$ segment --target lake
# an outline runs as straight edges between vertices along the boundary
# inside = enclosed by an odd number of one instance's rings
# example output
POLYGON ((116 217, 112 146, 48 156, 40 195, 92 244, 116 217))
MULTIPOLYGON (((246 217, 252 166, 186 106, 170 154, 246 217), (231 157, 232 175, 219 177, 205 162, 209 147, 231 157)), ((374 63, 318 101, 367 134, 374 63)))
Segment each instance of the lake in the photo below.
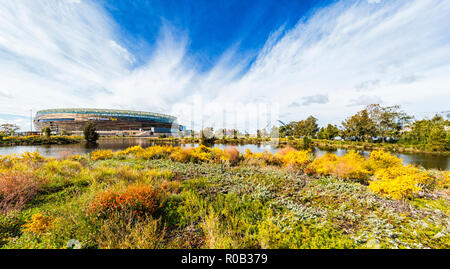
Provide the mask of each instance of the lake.
MULTIPOLYGON (((155 145, 155 143, 145 138, 114 138, 112 139, 101 139, 97 146, 88 146, 84 144, 52 145, 15 146, 10 146, 0 147, 0 155, 16 154, 20 154, 24 152, 32 152, 37 151, 42 155, 48 157, 61 158, 77 154, 86 154, 98 149, 109 149, 113 151, 117 151, 125 149, 128 147, 139 145, 144 148, 155 145)), ((434 168, 442 170, 450 170, 450 156, 419 153, 392 153, 403 160, 404 164, 411 164, 420 165, 428 169, 434 168)), ((259 152, 268 151, 274 153, 280 149, 275 146, 268 143, 257 145, 253 144, 239 145, 233 145, 243 154, 248 148, 253 152, 259 152)), ((349 151, 345 149, 329 150, 325 150, 317 148, 312 151, 317 156, 321 156, 326 153, 333 153, 339 156, 346 154, 349 151)), ((223 149, 232 145, 217 144, 214 146, 223 149)), ((187 144, 178 146, 187 147, 195 147, 199 144, 187 144)), ((362 153, 367 157, 370 151, 363 151, 362 153)))

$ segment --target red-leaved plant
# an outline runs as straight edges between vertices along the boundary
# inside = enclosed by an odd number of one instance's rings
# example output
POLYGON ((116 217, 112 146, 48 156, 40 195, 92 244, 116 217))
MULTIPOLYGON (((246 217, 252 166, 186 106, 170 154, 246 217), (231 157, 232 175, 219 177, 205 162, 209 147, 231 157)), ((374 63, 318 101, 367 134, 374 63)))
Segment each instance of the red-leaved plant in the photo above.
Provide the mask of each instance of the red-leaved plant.
POLYGON ((162 205, 163 199, 161 192, 152 187, 144 185, 132 185, 121 191, 113 190, 109 190, 96 197, 90 206, 89 211, 90 213, 102 218, 108 217, 116 213, 128 213, 138 218, 144 218, 149 215, 152 215, 162 205))

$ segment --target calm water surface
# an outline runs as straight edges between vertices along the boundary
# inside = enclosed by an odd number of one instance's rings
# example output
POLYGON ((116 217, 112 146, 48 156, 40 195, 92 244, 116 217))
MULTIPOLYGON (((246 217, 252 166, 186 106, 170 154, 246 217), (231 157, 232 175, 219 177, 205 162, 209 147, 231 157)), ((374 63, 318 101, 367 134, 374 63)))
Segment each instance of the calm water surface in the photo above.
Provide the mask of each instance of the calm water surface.
MULTIPOLYGON (((42 155, 48 157, 61 158, 77 154, 86 154, 98 149, 109 149, 113 151, 122 150, 132 146, 139 145, 144 148, 154 145, 156 144, 145 138, 125 138, 121 139, 115 138, 113 139, 100 139, 98 146, 88 146, 84 144, 56 145, 15 146, 0 147, 0 155, 16 154, 20 154, 24 152, 32 152, 37 151, 42 155)), ((408 153, 393 153, 403 160, 404 164, 411 164, 420 165, 428 169, 433 168, 444 170, 450 170, 450 156, 445 156, 428 154, 416 153, 412 154, 408 153)), ((243 154, 248 148, 253 152, 261 152, 268 151, 274 153, 279 149, 276 146, 269 143, 257 145, 252 144, 240 145, 234 145, 243 154)), ((333 153, 339 156, 346 154, 349 151, 345 149, 329 150, 325 150, 317 148, 313 151, 316 156, 321 156, 326 153, 333 153)), ((223 149, 231 145, 216 144, 215 146, 223 149)), ((195 147, 199 144, 187 144, 185 145, 178 145, 184 147, 195 147)), ((371 152, 369 151, 365 151, 361 152, 366 156, 371 152)))

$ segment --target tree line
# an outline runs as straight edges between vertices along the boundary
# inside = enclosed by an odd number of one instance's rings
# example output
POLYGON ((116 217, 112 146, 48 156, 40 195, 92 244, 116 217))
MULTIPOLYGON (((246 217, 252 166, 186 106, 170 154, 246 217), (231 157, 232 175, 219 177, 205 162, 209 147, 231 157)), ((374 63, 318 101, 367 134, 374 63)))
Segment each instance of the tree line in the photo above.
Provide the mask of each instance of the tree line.
POLYGON ((340 126, 329 124, 325 127, 318 128, 317 118, 310 116, 306 120, 293 121, 279 128, 280 136, 284 138, 288 137, 293 138, 307 137, 330 140, 335 140, 339 139, 356 141, 373 142, 385 142, 396 143, 420 146, 422 148, 435 151, 450 150, 450 122, 437 114, 431 119, 415 120, 413 117, 402 111, 398 105, 392 106, 382 106, 378 104, 372 104, 367 106, 362 110, 344 120, 340 126))

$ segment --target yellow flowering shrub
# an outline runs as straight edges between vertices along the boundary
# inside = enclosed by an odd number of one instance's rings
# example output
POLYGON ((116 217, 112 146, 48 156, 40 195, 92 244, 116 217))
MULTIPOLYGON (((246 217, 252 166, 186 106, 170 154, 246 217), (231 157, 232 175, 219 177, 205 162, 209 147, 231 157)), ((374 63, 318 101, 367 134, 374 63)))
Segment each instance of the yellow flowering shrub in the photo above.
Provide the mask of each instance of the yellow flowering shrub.
POLYGON ((110 150, 97 150, 91 153, 91 159, 94 160, 102 160, 109 159, 113 157, 113 152, 110 150))
POLYGON ((24 161, 38 162, 43 161, 45 160, 45 156, 44 158, 38 151, 36 151, 32 153, 28 152, 25 152, 20 155, 21 159, 24 161))
POLYGON ((314 171, 317 175, 327 176, 331 175, 335 168, 338 158, 335 154, 327 153, 322 156, 318 158, 315 159, 310 165, 310 166, 314 171))
POLYGON ((26 228, 25 231, 32 232, 39 235, 44 233, 49 229, 51 228, 52 224, 52 218, 44 215, 40 213, 35 213, 37 214, 32 215, 31 219, 22 227, 26 228))
POLYGON ((173 152, 177 150, 177 148, 170 145, 171 146, 162 146, 156 145, 147 148, 144 150, 134 150, 134 154, 139 158, 148 159, 155 159, 162 158, 168 156, 173 152))
POLYGON ((339 178, 348 179, 355 179, 363 181, 368 179, 372 173, 367 169, 366 159, 356 151, 352 150, 343 156, 339 157, 333 154, 326 154, 320 157, 313 161, 310 167, 314 170, 316 174, 320 175, 327 176, 331 175, 339 178))
POLYGON ((301 168, 305 167, 307 163, 309 163, 311 159, 309 151, 301 150, 303 151, 292 150, 285 152, 282 156, 278 151, 276 155, 280 158, 280 159, 284 166, 291 166, 301 168))
POLYGON ((396 156, 389 153, 385 152, 382 150, 375 150, 377 151, 372 151, 369 156, 367 165, 370 170, 375 171, 379 169, 384 169, 392 167, 401 166, 403 165, 402 160, 396 156))
POLYGON ((279 156, 273 154, 267 151, 264 152, 254 153, 247 149, 245 155, 244 153, 244 158, 249 164, 262 166, 267 165, 281 165, 281 161, 279 157, 279 156))
POLYGON ((378 194, 398 200, 410 197, 422 190, 422 187, 433 179, 426 173, 411 165, 407 166, 398 166, 384 169, 380 169, 375 172, 374 178, 375 179, 369 182, 369 189, 378 194))
POLYGON ((366 180, 371 174, 366 167, 366 159, 361 155, 357 151, 352 150, 343 156, 339 157, 336 168, 333 175, 340 178, 366 180))
POLYGON ((68 157, 70 158, 68 158, 69 160, 80 161, 83 157, 81 155, 77 154, 73 155, 68 157))
POLYGON ((440 179, 437 183, 441 188, 449 190, 450 188, 450 171, 443 171, 442 173, 441 171, 440 179))
POLYGON ((230 155, 228 155, 225 151, 220 149, 216 147, 211 149, 212 159, 215 163, 224 163, 229 161, 230 159, 230 155))
POLYGON ((184 163, 189 161, 190 156, 188 152, 188 149, 178 148, 170 154, 169 158, 173 160, 174 161, 180 162, 184 163))
POLYGON ((18 157, 14 154, 10 155, 0 155, 0 169, 5 169, 7 170, 12 168, 18 160, 18 157))
POLYGON ((212 160, 213 154, 211 153, 211 149, 203 145, 200 145, 199 147, 187 149, 190 156, 190 160, 194 162, 207 162, 211 160, 212 160))
POLYGON ((144 149, 140 146, 139 145, 137 146, 129 147, 126 149, 125 150, 116 152, 116 156, 126 156, 130 154, 136 155, 144 151, 144 149))

